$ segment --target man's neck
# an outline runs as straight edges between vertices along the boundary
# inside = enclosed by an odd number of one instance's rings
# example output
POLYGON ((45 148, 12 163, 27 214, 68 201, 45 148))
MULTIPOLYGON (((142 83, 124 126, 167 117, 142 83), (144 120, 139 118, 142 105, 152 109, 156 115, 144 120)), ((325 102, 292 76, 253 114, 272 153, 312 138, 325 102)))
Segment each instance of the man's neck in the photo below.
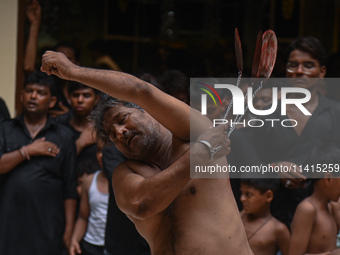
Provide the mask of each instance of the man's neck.
POLYGON ((172 155, 174 150, 173 145, 173 138, 172 133, 168 130, 164 128, 164 132, 160 132, 162 133, 159 140, 155 146, 150 150, 148 154, 149 154, 148 159, 146 162, 148 163, 157 165, 160 169, 164 169, 168 167, 168 166, 172 164, 172 161, 177 161, 175 160, 177 159, 173 160, 173 155, 172 155))
POLYGON ((249 220, 252 221, 259 219, 269 219, 267 218, 271 217, 270 208, 266 208, 268 207, 264 208, 262 209, 264 210, 258 211, 260 212, 250 214, 246 214, 249 220))
POLYGON ((88 127, 90 121, 88 120, 87 116, 78 116, 74 115, 72 119, 70 121, 70 125, 76 130, 80 132, 81 132, 88 127))
POLYGON ((47 119, 47 115, 41 115, 37 116, 29 114, 24 114, 24 122, 32 138, 35 138, 42 128, 46 125, 47 119))
MULTIPOLYGON (((329 200, 327 197, 327 187, 321 183, 316 183, 315 185, 314 183, 313 189, 314 189, 312 194, 310 197, 314 202, 316 204, 320 206, 320 208, 323 208, 328 209, 328 206, 329 200)), ((319 182, 323 181, 324 180, 319 180, 319 182)))

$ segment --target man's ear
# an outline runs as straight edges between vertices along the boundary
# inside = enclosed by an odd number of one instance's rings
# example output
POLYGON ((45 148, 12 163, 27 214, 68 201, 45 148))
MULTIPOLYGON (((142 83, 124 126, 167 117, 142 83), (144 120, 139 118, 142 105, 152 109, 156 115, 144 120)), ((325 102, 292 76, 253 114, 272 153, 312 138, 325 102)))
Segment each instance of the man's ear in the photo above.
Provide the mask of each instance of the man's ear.
POLYGON ((265 193, 266 198, 266 202, 270 203, 273 199, 274 197, 273 191, 271 190, 267 190, 265 193))
POLYGON ((321 66, 320 69, 320 78, 324 78, 326 74, 327 70, 326 66, 321 66))
POLYGON ((49 104, 49 108, 53 108, 55 105, 57 101, 57 97, 55 96, 53 96, 53 98, 52 96, 49 104))
POLYGON ((325 172, 324 178, 323 178, 326 185, 330 185, 333 180, 334 177, 331 173, 327 172, 326 174, 325 172))

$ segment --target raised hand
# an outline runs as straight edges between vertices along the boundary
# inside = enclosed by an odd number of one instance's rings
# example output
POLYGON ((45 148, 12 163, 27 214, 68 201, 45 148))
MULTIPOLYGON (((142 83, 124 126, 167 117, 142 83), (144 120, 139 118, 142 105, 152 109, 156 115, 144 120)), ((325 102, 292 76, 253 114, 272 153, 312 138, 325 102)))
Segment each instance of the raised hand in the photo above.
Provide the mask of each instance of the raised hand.
POLYGON ((31 24, 34 23, 40 23, 41 19, 41 7, 38 1, 36 0, 34 0, 30 2, 32 3, 27 4, 26 9, 26 15, 28 19, 31 24))
POLYGON ((71 75, 78 66, 72 63, 64 54, 60 52, 47 51, 43 54, 42 59, 42 63, 41 70, 49 75, 53 74, 64 80, 69 80, 71 79, 71 75))

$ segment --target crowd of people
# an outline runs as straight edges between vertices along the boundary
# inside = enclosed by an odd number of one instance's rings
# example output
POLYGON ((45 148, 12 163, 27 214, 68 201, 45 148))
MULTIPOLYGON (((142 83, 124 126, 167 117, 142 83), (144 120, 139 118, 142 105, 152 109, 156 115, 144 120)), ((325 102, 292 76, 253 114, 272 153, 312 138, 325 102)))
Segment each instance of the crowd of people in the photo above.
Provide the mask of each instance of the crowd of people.
MULTIPOLYGON (((286 86, 308 90, 311 98, 302 104, 287 104, 284 116, 280 104, 267 118, 281 121, 286 119, 295 120, 297 124, 289 128, 264 121, 260 128, 238 127, 228 136, 229 125, 212 126, 213 119, 223 119, 227 106, 232 100, 230 93, 222 97, 223 105, 216 107, 208 101, 208 116, 201 115, 199 105, 190 101, 189 79, 180 70, 167 70, 160 76, 149 73, 133 75, 122 72, 118 64, 96 51, 101 60, 96 62, 93 68, 80 66, 78 50, 69 42, 61 42, 38 57, 36 46, 42 11, 37 0, 33 0, 26 12, 30 25, 30 33, 24 57, 26 77, 21 95, 22 113, 11 120, 4 100, 0 99, 0 227, 0 254, 55 255, 116 255, 179 254, 246 254, 265 255, 340 254, 336 247, 340 224, 340 168, 340 140, 339 131, 340 102, 332 99, 338 96, 326 91, 323 81, 327 73, 327 54, 322 44, 314 37, 300 37, 291 43, 286 52, 286 85, 279 84, 279 90, 286 86), (294 170, 267 176, 220 173, 211 178, 197 178, 191 172, 193 163, 203 166, 235 166, 238 170, 243 166, 289 167, 294 170), (318 165, 323 166, 323 171, 302 171, 318 165), (42 58, 40 70, 35 67, 35 57, 42 58), (312 114, 303 114, 301 107, 312 114)), ((264 87, 252 98, 255 109, 269 109, 272 104, 273 87, 264 87)), ((301 93, 288 93, 289 100, 301 100, 301 93)), ((246 91, 248 84, 242 84, 241 89, 246 91)), ((247 114, 245 118, 250 119, 255 116, 247 114)), ((265 116, 256 116, 260 120, 265 116)))

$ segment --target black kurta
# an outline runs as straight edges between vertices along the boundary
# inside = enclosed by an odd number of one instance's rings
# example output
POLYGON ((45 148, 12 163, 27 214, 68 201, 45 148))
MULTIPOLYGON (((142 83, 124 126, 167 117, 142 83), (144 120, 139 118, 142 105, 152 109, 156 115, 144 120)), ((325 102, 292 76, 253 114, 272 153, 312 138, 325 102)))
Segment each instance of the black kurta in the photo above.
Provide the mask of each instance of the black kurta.
MULTIPOLYGON (((64 199, 77 198, 76 187, 75 163, 76 153, 75 144, 71 138, 72 134, 66 128, 49 118, 45 126, 39 133, 35 139, 44 137, 58 146, 60 152, 56 157, 40 156, 31 157, 31 160, 26 160, 9 172, 5 174, 0 175, 0 254, 13 255, 55 255, 60 255, 63 247, 62 240, 65 224, 64 199)), ((33 141, 23 121, 23 116, 19 116, 18 118, 3 122, 0 127, 0 157, 5 153, 19 149, 23 146, 33 142, 33 141)))

